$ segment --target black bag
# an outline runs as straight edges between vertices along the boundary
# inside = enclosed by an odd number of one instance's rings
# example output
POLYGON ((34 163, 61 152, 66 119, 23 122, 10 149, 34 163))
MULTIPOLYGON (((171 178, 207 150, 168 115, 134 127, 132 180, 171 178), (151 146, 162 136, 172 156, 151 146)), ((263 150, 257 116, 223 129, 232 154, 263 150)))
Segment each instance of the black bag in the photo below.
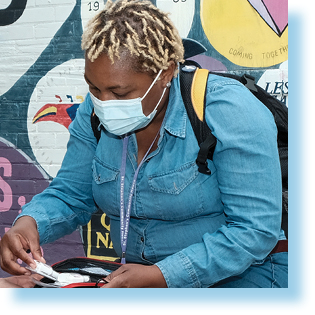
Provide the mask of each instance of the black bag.
MULTIPOLYGON (((86 275, 90 277, 90 282, 74 283, 61 287, 64 288, 98 288, 104 285, 103 278, 105 278, 108 272, 111 272, 118 269, 122 265, 119 263, 105 260, 101 260, 83 257, 79 257, 75 258, 72 258, 61 261, 52 265, 52 267, 56 272, 63 273, 78 273, 82 275, 86 275)), ((50 285, 55 281, 47 278, 43 278, 40 282, 50 285)), ((38 284, 35 287, 39 288, 42 285, 38 284)))

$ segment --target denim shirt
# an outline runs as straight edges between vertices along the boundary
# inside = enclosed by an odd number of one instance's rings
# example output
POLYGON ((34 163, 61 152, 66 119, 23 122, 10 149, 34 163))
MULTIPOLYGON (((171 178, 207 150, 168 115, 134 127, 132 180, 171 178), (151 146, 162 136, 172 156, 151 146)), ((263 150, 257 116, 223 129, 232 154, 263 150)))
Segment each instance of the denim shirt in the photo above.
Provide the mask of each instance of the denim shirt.
MULTIPOLYGON (((277 147, 277 131, 272 114, 242 84, 230 79, 209 75, 206 99, 206 121, 218 140, 212 161, 208 162, 212 175, 200 174, 195 161, 199 147, 187 115, 180 92, 179 78, 173 79, 165 118, 161 128, 157 149, 149 154, 139 172, 132 205, 126 259, 128 263, 156 264, 162 272, 169 287, 207 287, 225 278, 239 274, 265 258, 284 234, 280 227, 281 219, 281 173, 277 147)), ((95 202, 111 219, 111 237, 117 254, 121 255, 119 214, 120 208, 120 171, 123 142, 121 138, 103 131, 98 145, 91 128, 90 117, 93 106, 89 94, 80 106, 75 119, 69 128, 70 134, 67 151, 61 169, 48 188, 23 207, 22 215, 30 215, 37 221, 41 244, 50 242, 72 232, 77 226, 86 224, 96 209, 95 202)), ((124 195, 128 197, 131 184, 137 165, 137 137, 132 133, 128 145, 125 186, 124 195)))

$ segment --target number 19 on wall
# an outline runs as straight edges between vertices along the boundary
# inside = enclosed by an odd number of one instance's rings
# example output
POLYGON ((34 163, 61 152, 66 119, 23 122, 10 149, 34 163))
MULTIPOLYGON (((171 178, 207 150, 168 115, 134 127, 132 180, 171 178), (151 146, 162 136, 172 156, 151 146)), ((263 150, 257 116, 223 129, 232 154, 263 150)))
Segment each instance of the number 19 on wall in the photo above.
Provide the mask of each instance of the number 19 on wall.
POLYGON ((98 11, 100 6, 99 3, 99 1, 92 1, 88 3, 89 11, 98 11))

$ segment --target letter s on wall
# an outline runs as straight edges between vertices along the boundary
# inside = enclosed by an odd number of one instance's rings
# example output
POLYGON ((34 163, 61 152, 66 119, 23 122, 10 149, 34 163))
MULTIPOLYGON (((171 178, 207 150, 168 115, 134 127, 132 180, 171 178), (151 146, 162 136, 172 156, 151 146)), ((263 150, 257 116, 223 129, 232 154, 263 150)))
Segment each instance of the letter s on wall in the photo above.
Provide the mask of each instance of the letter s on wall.
MULTIPOLYGON (((0 176, 0 197, 3 195, 3 198, 0 198, 0 211, 1 212, 9 211, 12 205, 12 190, 9 184, 0 176)), ((12 175, 12 166, 9 160, 3 157, 0 157, 0 169, 2 168, 4 169, 3 174, 4 177, 11 177, 12 175)))

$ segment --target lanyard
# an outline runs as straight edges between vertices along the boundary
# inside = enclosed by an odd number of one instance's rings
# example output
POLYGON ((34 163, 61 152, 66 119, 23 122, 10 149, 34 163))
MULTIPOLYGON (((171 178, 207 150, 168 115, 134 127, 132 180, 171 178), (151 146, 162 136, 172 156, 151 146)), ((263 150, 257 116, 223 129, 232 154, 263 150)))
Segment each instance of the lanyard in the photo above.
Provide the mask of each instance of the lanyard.
POLYGON ((121 259, 121 263, 124 264, 126 263, 126 258, 125 260, 126 252, 127 242, 129 230, 129 226, 130 218, 132 203, 133 195, 135 190, 136 182, 140 168, 145 160, 153 145, 156 140, 159 133, 159 131, 137 168, 134 175, 131 188, 129 194, 129 196, 126 211, 125 213, 124 193, 125 179, 126 169, 127 151, 129 136, 125 136, 123 139, 123 148, 121 168, 120 181, 120 234, 122 255, 121 259))

